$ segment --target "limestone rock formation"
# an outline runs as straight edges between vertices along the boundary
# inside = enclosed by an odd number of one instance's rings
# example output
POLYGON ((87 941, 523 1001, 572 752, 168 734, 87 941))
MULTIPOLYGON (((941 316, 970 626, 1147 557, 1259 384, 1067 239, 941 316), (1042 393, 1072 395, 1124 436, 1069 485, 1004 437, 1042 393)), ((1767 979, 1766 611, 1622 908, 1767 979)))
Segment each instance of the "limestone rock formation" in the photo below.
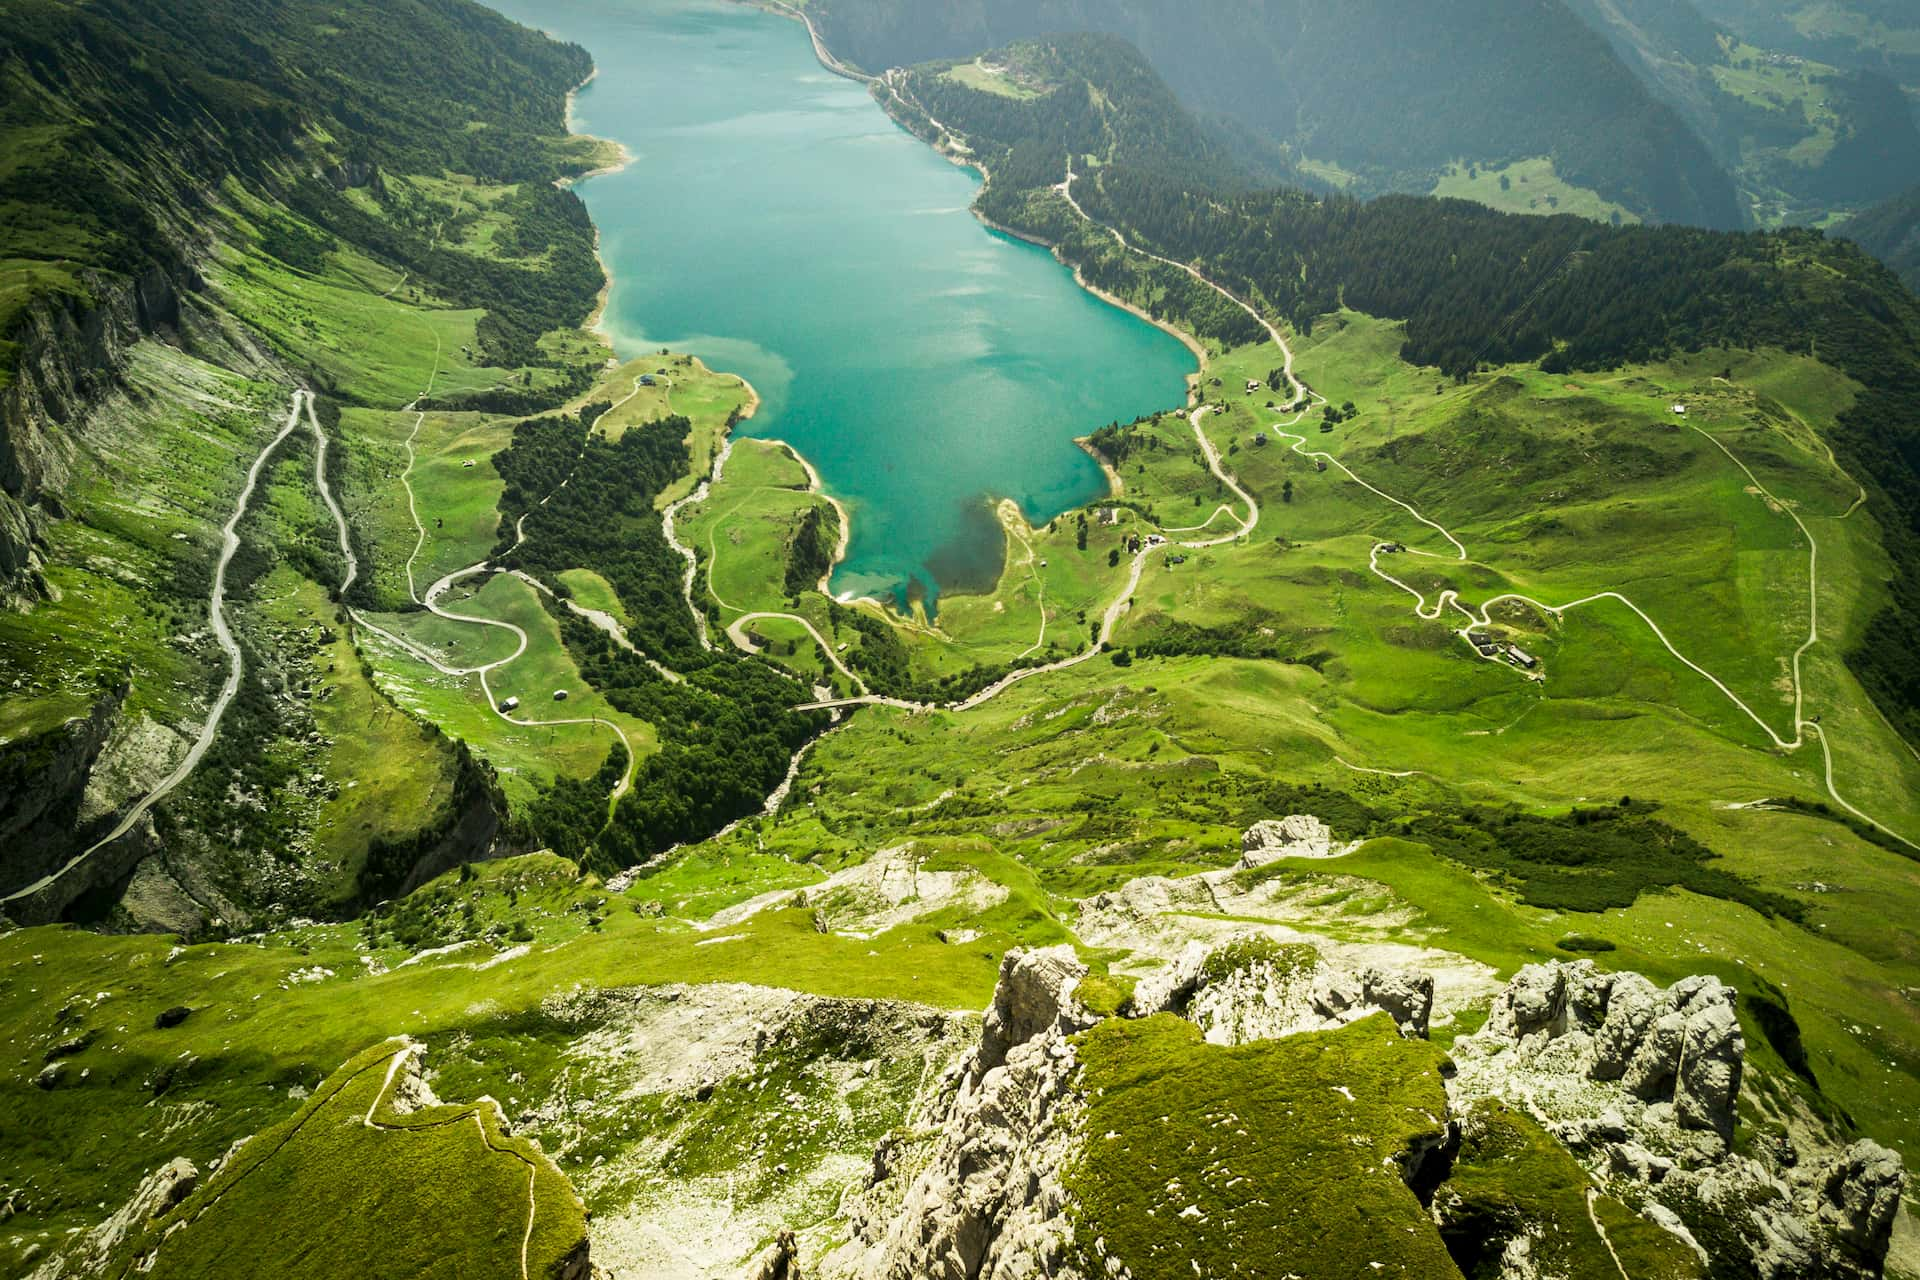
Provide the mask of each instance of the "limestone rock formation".
POLYGON ((1335 846, 1331 829, 1316 816, 1300 814, 1277 820, 1263 820, 1256 823, 1243 834, 1240 866, 1244 868, 1258 867, 1282 858, 1323 858, 1336 857, 1349 851, 1347 846, 1335 846))
POLYGON ((796 1238, 792 1230, 783 1228, 778 1233, 774 1241, 750 1263, 746 1273, 746 1280, 804 1280, 804 1275, 799 1263, 796 1238))
POLYGON ((1828 1243, 1843 1275, 1878 1276, 1888 1249, 1906 1183, 1906 1176, 1900 1155, 1874 1142, 1863 1139, 1851 1145, 1811 1182, 1815 1226, 1828 1243))
POLYGON ((1340 1026, 1381 1010, 1388 1012, 1406 1035, 1425 1038, 1433 1003, 1434 981, 1428 974, 1368 968, 1356 971, 1333 964, 1309 943, 1276 944, 1259 935, 1248 935, 1217 946, 1191 942, 1170 966, 1138 983, 1131 1010, 1137 1016, 1176 1011, 1196 1024, 1210 1042, 1230 1045, 1340 1026))
POLYGON ((1669 1102, 1679 1128, 1731 1137, 1743 1071, 1745 1042, 1735 1011, 1736 993, 1714 976, 1693 976, 1662 992, 1640 974, 1600 972, 1590 961, 1525 966, 1494 1004, 1484 1030, 1473 1039, 1479 1052, 1511 1050, 1522 1060, 1558 1061, 1592 1081, 1617 1082, 1626 1093, 1645 1103, 1669 1102))
POLYGON ((1078 1274, 1064 1264, 1072 1233, 1061 1175, 1074 1147, 1080 1110, 1070 1090, 1078 1066, 1068 1037, 1099 1021, 1073 995, 1087 971, 1069 946, 1007 953, 979 1043, 935 1088, 936 1103, 923 1122, 938 1134, 920 1157, 883 1143, 868 1187, 847 1200, 850 1242, 825 1260, 823 1273, 903 1280, 1071 1280, 1078 1274))
POLYGON ((173 1209, 193 1191, 199 1179, 199 1169, 187 1159, 177 1157, 150 1173, 121 1208, 32 1271, 29 1280, 52 1280, 97 1275, 124 1241, 173 1209))
POLYGON ((1483 1031, 1455 1042, 1455 1099, 1496 1098, 1540 1118, 1604 1184, 1641 1206, 1645 1216, 1700 1251, 1703 1237, 1722 1241, 1716 1248, 1744 1248, 1751 1271, 1765 1280, 1865 1280, 1882 1272, 1906 1176, 1897 1154, 1864 1140, 1814 1159, 1780 1158, 1776 1144, 1751 1144, 1757 1155, 1731 1149, 1746 1053, 1733 990, 1713 976, 1688 977, 1663 990, 1639 974, 1601 972, 1589 961, 1525 966, 1495 1001, 1483 1031))

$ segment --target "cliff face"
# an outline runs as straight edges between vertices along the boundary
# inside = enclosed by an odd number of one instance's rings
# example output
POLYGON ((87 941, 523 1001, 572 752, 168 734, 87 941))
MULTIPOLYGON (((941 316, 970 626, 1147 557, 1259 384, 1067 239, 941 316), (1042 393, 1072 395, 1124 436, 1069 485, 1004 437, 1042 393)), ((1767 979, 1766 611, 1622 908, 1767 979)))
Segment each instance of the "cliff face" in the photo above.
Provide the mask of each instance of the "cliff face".
POLYGON ((72 429, 119 380, 133 345, 147 335, 177 338, 182 326, 182 288, 167 271, 152 266, 136 278, 89 272, 83 282, 89 296, 45 296, 26 309, 10 337, 20 350, 12 381, 0 390, 0 606, 19 608, 47 593, 41 572, 46 520, 61 516, 60 494, 69 478, 77 443, 72 429))
MULTIPOLYGON (((1007 954, 978 1046, 926 1090, 912 1123, 881 1143, 869 1181, 841 1203, 848 1242, 820 1259, 816 1271, 830 1280, 1007 1280, 1163 1274, 1136 1246, 1140 1233, 1079 1192, 1100 1185, 1104 1161, 1153 1159, 1153 1183, 1174 1172, 1165 1204, 1128 1205, 1149 1217, 1186 1202, 1175 1236, 1204 1244, 1206 1224, 1225 1207, 1257 1208, 1265 1221, 1286 1198, 1287 1170, 1307 1163, 1336 1181, 1340 1153, 1378 1137, 1350 1106, 1382 1094, 1363 1062, 1394 1072, 1432 1073, 1434 1058, 1347 1048, 1312 1089, 1282 1096, 1265 1091, 1292 1068, 1282 1054, 1231 1087, 1233 1117, 1206 1131, 1209 1163, 1177 1191, 1179 1162, 1126 1128, 1128 1111, 1102 1111, 1100 1083, 1123 1090, 1171 1072, 1234 1071, 1248 1047, 1288 1045, 1311 1057, 1362 1018, 1391 1014, 1400 1034, 1374 1050, 1424 1038, 1431 974, 1345 970, 1308 948, 1242 940, 1191 951, 1139 986, 1112 1019, 1089 1010, 1077 994, 1090 975, 1069 947, 1007 954), (1193 1023, 1220 1056, 1154 1058, 1137 1077, 1097 1072, 1101 1032, 1171 1016, 1193 1023), (1209 1201, 1204 1175, 1229 1169, 1236 1175, 1209 1201), (1335 1141, 1314 1145, 1315 1117, 1332 1117, 1335 1141)), ((1438 1070, 1446 1085, 1421 1108, 1428 1122, 1388 1164, 1419 1206, 1407 1223, 1352 1242, 1359 1257, 1432 1230, 1427 1269, 1398 1274, 1490 1274, 1475 1263, 1505 1257, 1502 1275, 1609 1274, 1614 1249, 1630 1249, 1653 1276, 1743 1275, 1772 1280, 1868 1280, 1881 1274, 1906 1177, 1897 1154, 1843 1133, 1798 1133, 1805 1151, 1778 1160, 1768 1153, 1789 1145, 1774 1121, 1740 1113, 1746 1051, 1733 990, 1709 975, 1686 978, 1663 990, 1638 974, 1603 972, 1584 962, 1525 967, 1495 999, 1483 1030, 1459 1039, 1438 1070)), ((1188 1076, 1156 1097, 1144 1129, 1156 1132, 1209 1083, 1188 1076)), ((1310 1238, 1278 1260, 1289 1274, 1365 1274, 1369 1271, 1301 1265, 1313 1252, 1310 1238)), ((1224 1256, 1254 1262, 1230 1232, 1224 1256)))
POLYGON ((83 816, 83 796, 93 769, 111 737, 126 690, 121 689, 97 701, 87 715, 76 717, 47 732, 0 747, 0 844, 8 853, 0 863, 0 893, 11 892, 57 868, 77 839, 90 829, 83 816))

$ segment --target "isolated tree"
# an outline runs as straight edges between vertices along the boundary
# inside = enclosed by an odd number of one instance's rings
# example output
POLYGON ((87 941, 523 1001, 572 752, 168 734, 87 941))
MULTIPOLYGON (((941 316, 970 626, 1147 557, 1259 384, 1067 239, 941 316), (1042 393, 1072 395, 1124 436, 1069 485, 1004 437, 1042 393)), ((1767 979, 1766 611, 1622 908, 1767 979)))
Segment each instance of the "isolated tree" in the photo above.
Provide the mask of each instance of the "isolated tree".
POLYGON ((1290 478, 1283 483, 1281 494, 1283 503, 1291 503, 1293 495, 1293 484, 1290 478))

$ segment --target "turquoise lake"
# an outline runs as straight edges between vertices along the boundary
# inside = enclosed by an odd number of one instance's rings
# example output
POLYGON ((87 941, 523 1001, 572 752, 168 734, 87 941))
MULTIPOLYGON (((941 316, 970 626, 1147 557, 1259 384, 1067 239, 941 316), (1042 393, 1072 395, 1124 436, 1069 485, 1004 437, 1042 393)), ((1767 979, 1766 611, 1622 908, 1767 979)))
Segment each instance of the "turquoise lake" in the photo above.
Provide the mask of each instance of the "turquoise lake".
POLYGON ((576 128, 625 143, 635 158, 629 168, 582 185, 613 283, 604 327, 624 357, 670 346, 751 380, 765 404, 742 433, 784 439, 803 452, 853 513, 853 538, 833 590, 899 599, 990 587, 1002 566, 1003 541, 988 500, 1012 497, 1037 524, 1105 491, 1099 467, 1072 442, 1100 425, 1180 405, 1195 359, 1174 337, 1085 293, 1047 252, 986 229, 967 211, 979 181, 895 126, 861 86, 824 71, 799 23, 722 0, 510 0, 501 11, 591 50, 599 73, 577 99, 576 128))

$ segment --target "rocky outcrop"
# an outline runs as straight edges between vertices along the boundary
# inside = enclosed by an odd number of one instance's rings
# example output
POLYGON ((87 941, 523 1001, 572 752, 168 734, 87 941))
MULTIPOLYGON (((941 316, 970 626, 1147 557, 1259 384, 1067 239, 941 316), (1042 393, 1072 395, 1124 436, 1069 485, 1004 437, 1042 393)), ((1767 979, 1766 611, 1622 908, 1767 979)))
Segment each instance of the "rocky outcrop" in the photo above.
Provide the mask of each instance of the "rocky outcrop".
POLYGON ((1455 1042, 1453 1093, 1458 1100, 1496 1099, 1533 1115, 1568 1146, 1600 1181, 1697 1250, 1745 1251, 1744 1263, 1763 1280, 1859 1280, 1880 1276, 1906 1180, 1899 1156, 1866 1140, 1813 1157, 1782 1155, 1780 1143, 1746 1143, 1755 1155, 1732 1149, 1746 1051, 1733 989, 1711 975, 1686 978, 1663 990, 1639 974, 1601 972, 1589 961, 1525 966, 1496 1000, 1483 1031, 1455 1042))
POLYGON ((27 307, 6 337, 19 347, 12 379, 0 391, 0 602, 17 605, 45 595, 46 586, 40 575, 45 518, 58 514, 58 495, 64 487, 78 447, 72 426, 118 382, 132 347, 144 335, 177 333, 181 323, 181 293, 169 273, 154 267, 133 278, 89 271, 79 282, 86 296, 46 296, 27 307))
POLYGON ((1640 1103, 1670 1103, 1672 1119, 1681 1130, 1714 1134, 1723 1142, 1731 1137, 1744 1065, 1745 1041, 1735 1011, 1736 992, 1712 976, 1690 976, 1663 992, 1640 974, 1601 972, 1589 961, 1526 966, 1494 1004, 1483 1032, 1473 1038, 1475 1053, 1510 1051, 1519 1060, 1546 1063, 1596 1082, 1614 1082, 1640 1103))
POLYGON ((1856 1141, 1808 1183, 1816 1232, 1826 1243, 1836 1273, 1849 1276, 1878 1276, 1885 1260, 1907 1179, 1900 1155, 1871 1141, 1856 1141))
POLYGON ((1340 856, 1350 851, 1351 846, 1334 844, 1332 829, 1313 815, 1290 815, 1278 820, 1262 820, 1243 832, 1241 868, 1253 868, 1284 858, 1327 858, 1340 856))
POLYGON ((77 716, 47 732, 0 746, 0 852, 0 894, 13 892, 55 869, 90 837, 96 824, 104 831, 106 823, 87 824, 82 803, 93 767, 106 748, 127 690, 123 687, 97 700, 86 716, 77 716))
POLYGON ((746 1272, 746 1280, 805 1280, 799 1261, 797 1240, 792 1230, 783 1228, 778 1233, 774 1241, 751 1262, 746 1272))
POLYGON ((924 1119, 937 1135, 917 1154, 892 1143, 881 1145, 868 1186, 845 1205, 850 1241, 825 1260, 824 1273, 904 1280, 1071 1280, 1079 1274, 1064 1263, 1073 1236, 1061 1173, 1075 1147, 1080 1107, 1071 1090, 1077 1064, 1069 1036, 1099 1021, 1073 995, 1087 971, 1069 946, 1007 953, 978 1045, 935 1086, 936 1107, 924 1119))
POLYGON ((200 1170, 188 1159, 176 1158, 150 1173, 121 1208, 32 1271, 29 1280, 56 1280, 99 1275, 123 1244, 176 1207, 196 1188, 200 1170))
POLYGON ((1332 963, 1309 943, 1278 944, 1254 933, 1216 947, 1192 942, 1168 968, 1141 981, 1136 988, 1130 1012, 1138 1016, 1174 1011, 1198 1025, 1209 1042, 1230 1045, 1337 1027, 1382 1010, 1390 1014, 1405 1035, 1425 1038, 1433 1003, 1434 983, 1430 974, 1376 969, 1351 970, 1332 963))

